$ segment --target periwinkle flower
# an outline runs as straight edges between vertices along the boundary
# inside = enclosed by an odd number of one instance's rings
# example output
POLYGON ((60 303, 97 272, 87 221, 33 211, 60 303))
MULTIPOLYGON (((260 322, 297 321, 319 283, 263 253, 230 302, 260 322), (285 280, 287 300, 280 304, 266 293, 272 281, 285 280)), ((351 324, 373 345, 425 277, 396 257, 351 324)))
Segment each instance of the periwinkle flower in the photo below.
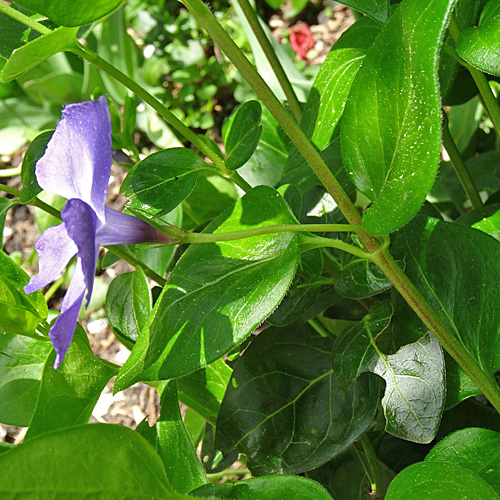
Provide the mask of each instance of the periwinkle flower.
POLYGON ((73 256, 77 254, 76 268, 61 306, 61 312, 50 330, 49 335, 57 355, 54 368, 60 365, 71 343, 80 309, 86 292, 86 306, 88 306, 92 292, 96 262, 100 246, 146 242, 172 243, 173 239, 152 227, 142 220, 114 210, 105 205, 111 166, 111 123, 106 99, 104 95, 97 100, 68 105, 63 109, 62 116, 42 158, 37 162, 35 173, 39 186, 48 192, 68 199, 61 213, 63 223, 48 228, 34 245, 39 257, 39 273, 31 278, 24 291, 29 294, 56 280, 73 256))

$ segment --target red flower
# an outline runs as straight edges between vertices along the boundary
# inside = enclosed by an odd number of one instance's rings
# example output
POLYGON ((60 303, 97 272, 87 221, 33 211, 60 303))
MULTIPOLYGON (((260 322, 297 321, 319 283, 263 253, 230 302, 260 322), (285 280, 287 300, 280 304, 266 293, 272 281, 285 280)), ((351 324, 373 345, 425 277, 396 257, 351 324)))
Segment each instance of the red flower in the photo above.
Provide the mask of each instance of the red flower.
POLYGON ((312 36, 309 26, 305 23, 299 23, 289 28, 289 37, 292 49, 303 59, 306 59, 307 52, 313 48, 315 44, 315 42, 312 36))

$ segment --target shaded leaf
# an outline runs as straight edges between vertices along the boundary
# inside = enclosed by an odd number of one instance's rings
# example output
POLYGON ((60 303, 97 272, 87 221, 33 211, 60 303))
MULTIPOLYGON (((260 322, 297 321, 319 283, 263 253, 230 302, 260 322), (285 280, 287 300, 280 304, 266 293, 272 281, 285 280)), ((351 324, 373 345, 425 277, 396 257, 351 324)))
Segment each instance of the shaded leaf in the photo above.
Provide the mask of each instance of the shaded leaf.
POLYGON ((388 20, 390 12, 389 7, 389 0, 349 0, 341 2, 346 5, 362 12, 376 20, 382 23, 384 23, 388 20))

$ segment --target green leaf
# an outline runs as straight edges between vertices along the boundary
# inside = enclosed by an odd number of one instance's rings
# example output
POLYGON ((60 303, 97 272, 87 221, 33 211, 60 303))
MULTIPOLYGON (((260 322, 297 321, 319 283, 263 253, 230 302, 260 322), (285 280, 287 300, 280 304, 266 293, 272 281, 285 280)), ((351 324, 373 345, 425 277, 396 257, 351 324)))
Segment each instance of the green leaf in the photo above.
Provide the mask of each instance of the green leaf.
POLYGON ((382 402, 386 419, 386 431, 398 437, 419 443, 428 443, 434 438, 438 429, 445 403, 445 375, 444 360, 439 342, 432 335, 427 335, 415 343, 403 347, 394 354, 388 355, 382 353, 376 343, 376 339, 388 327, 392 313, 392 308, 389 302, 379 302, 374 305, 363 321, 347 329, 338 337, 334 357, 334 370, 338 377, 345 382, 350 382, 364 372, 373 372, 384 378, 386 383, 384 396, 382 402))
POLYGON ((65 105, 84 100, 86 96, 83 94, 82 89, 84 82, 83 75, 76 73, 70 73, 58 71, 44 76, 40 78, 30 80, 24 83, 23 88, 28 95, 34 100, 38 102, 48 102, 52 104, 65 105))
POLYGON ((44 365, 47 357, 52 349, 51 343, 36 340, 25 337, 16 336, 0 332, 0 423, 24 427, 30 424, 35 408, 44 365))
POLYGON ((484 72, 500 77, 500 0, 490 0, 484 9, 477 28, 470 28, 462 31, 457 40, 456 47, 457 51, 462 58, 470 64, 484 72))
POLYGON ((262 107, 258 101, 249 101, 239 106, 233 117, 231 118, 224 137, 224 141, 226 152, 225 166, 232 171, 239 168, 247 162, 254 152, 260 140, 262 132, 262 125, 260 125, 260 121, 262 113, 262 107))
MULTIPOLYGON (((4 13, 0 13, 0 58, 8 59, 13 51, 39 35, 24 24, 17 21, 4 13)), ((19 11, 19 7, 12 3, 11 7, 19 11)))
POLYGON ((447 22, 456 0, 438 0, 431 3, 403 0, 369 50, 354 81, 344 113, 341 136, 344 165, 356 186, 373 204, 363 213, 363 225, 372 233, 378 235, 390 233, 409 221, 418 211, 433 184, 439 162, 440 149, 441 113, 437 74, 439 49, 447 22))
POLYGON ((47 58, 59 52, 71 49, 76 47, 76 37, 77 29, 60 27, 48 34, 37 38, 23 46, 17 49, 12 53, 0 74, 2 82, 8 82, 16 78, 25 72, 33 68, 42 62, 47 58))
POLYGON ((492 215, 484 218, 470 226, 492 236, 497 240, 500 241, 500 209, 492 215))
POLYGON ((365 432, 373 419, 379 398, 379 382, 375 377, 366 376, 346 387, 334 376, 332 368, 333 339, 312 335, 302 328, 296 326, 283 329, 271 328, 260 333, 238 360, 220 410, 216 430, 216 446, 224 452, 234 448, 247 455, 249 468, 254 475, 273 473, 297 473, 316 468, 341 453, 365 432))
POLYGON ((200 458, 202 461, 205 471, 209 474, 220 472, 230 468, 232 464, 234 464, 239 457, 239 452, 234 449, 224 455, 217 449, 215 448, 214 439, 214 428, 211 424, 206 423, 204 430, 202 445, 200 453, 200 458))
MULTIPOLYGON (((299 257, 296 236, 290 232, 247 238, 237 242, 208 243, 200 245, 191 245, 177 263, 162 294, 156 303, 148 326, 141 333, 129 359, 118 377, 116 387, 120 390, 137 380, 155 380, 179 377, 209 364, 222 356, 245 339, 277 306, 287 291, 297 268, 299 257)), ((274 189, 264 186, 260 186, 247 193, 233 207, 222 214, 207 227, 204 231, 215 233, 249 229, 264 226, 295 223, 294 218, 284 201, 274 189)))
POLYGON ((14 199, 3 198, 3 196, 0 200, 0 238, 3 242, 3 234, 5 226, 6 218, 8 210, 13 207, 19 204, 21 201, 14 199))
POLYGON ((486 481, 497 493, 500 493, 500 459, 499 455, 500 443, 500 434, 491 430, 478 428, 468 428, 456 432, 442 440, 435 446, 427 456, 425 462, 441 462, 458 465, 476 474, 486 481))
POLYGON ((87 336, 82 327, 77 323, 75 335, 62 364, 56 371, 53 367, 56 353, 52 351, 45 361, 35 411, 27 434, 25 439, 31 439, 45 433, 62 428, 87 423, 101 393, 109 379, 117 373, 117 367, 93 355, 87 336))
POLYGON ((43 320, 47 318, 48 312, 47 305, 40 290, 28 295, 24 294, 24 286, 29 282, 29 276, 4 253, 0 251, 0 331, 32 337, 40 337, 35 331, 36 326, 43 320))
POLYGON ((211 484, 203 486, 192 492, 202 498, 216 498, 232 500, 281 500, 285 498, 288 500, 331 500, 331 498, 323 487, 311 480, 302 477, 281 475, 271 475, 232 484, 228 483, 222 484, 211 484))
POLYGON ((122 426, 106 424, 92 424, 65 429, 41 436, 20 445, 8 452, 0 455, 0 496, 6 500, 27 500, 34 497, 40 500, 52 500, 56 497, 83 500, 91 497, 96 500, 120 500, 124 498, 135 500, 150 498, 157 500, 175 500, 179 498, 171 489, 166 476, 162 461, 150 444, 136 432, 122 426))
POLYGON ((156 449, 164 464, 167 475, 174 490, 181 493, 187 493, 206 483, 207 479, 203 468, 197 456, 183 423, 180 411, 175 380, 163 384, 159 390, 161 394, 161 411, 158 420, 151 428, 145 419, 136 427, 138 432, 156 449))
POLYGON ((346 5, 362 12, 381 23, 385 23, 389 19, 390 9, 390 4, 389 0, 348 0, 341 2, 346 5))
POLYGON ((35 168, 37 162, 45 153, 46 147, 52 136, 53 131, 46 131, 36 137, 31 143, 26 152, 22 163, 21 172, 21 176, 23 187, 20 197, 21 203, 26 203, 31 200, 42 191, 36 179, 35 168))
POLYGON ((130 199, 129 208, 139 211, 149 216, 160 216, 169 212, 182 202, 194 188, 198 174, 204 170, 213 169, 193 151, 186 148, 172 148, 152 154, 137 164, 129 173, 122 184, 121 193, 130 199))
POLYGON ((152 307, 152 301, 149 287, 144 272, 141 267, 137 267, 136 271, 119 275, 113 280, 109 286, 106 298, 106 312, 108 320, 113 331, 123 343, 124 342, 130 349, 136 341, 142 328, 145 326, 148 315, 151 311, 152 307))
POLYGON ((408 500, 409 498, 451 500, 494 500, 500 498, 490 486, 478 476, 464 468, 452 464, 436 462, 424 462, 415 464, 403 470, 391 483, 387 492, 386 500, 408 500))
POLYGON ((17 3, 26 7, 33 11, 44 15, 51 19, 54 23, 64 26, 74 27, 86 25, 103 17, 111 12, 120 5, 121 0, 96 0, 90 3, 85 0, 59 0, 55 2, 51 0, 17 0, 17 3))
POLYGON ((484 109, 479 98, 476 97, 461 105, 457 106, 452 106, 449 110, 447 114, 449 122, 449 126, 450 132, 460 152, 462 152, 466 149, 477 130, 482 120, 484 109))

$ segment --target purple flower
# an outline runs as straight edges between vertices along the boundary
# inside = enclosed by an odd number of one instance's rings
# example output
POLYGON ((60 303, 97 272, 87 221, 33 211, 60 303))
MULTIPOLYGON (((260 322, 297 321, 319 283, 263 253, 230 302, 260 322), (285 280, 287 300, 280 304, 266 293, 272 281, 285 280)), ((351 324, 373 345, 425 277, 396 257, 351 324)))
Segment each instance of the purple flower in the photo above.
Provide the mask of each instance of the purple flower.
POLYGON ((45 191, 67 198, 67 202, 61 213, 63 223, 49 228, 41 235, 35 245, 39 258, 39 273, 31 278, 24 291, 28 294, 40 289, 56 279, 72 257, 77 254, 76 267, 61 307, 61 312, 50 330, 49 335, 57 355, 54 368, 60 365, 70 345, 76 325, 79 311, 86 292, 88 305, 92 292, 95 268, 100 246, 146 242, 173 243, 172 239, 140 219, 116 211, 105 206, 111 163, 111 123, 106 99, 104 95, 97 100, 68 105, 62 112, 62 116, 42 158, 37 163, 35 172, 38 183, 45 191))

